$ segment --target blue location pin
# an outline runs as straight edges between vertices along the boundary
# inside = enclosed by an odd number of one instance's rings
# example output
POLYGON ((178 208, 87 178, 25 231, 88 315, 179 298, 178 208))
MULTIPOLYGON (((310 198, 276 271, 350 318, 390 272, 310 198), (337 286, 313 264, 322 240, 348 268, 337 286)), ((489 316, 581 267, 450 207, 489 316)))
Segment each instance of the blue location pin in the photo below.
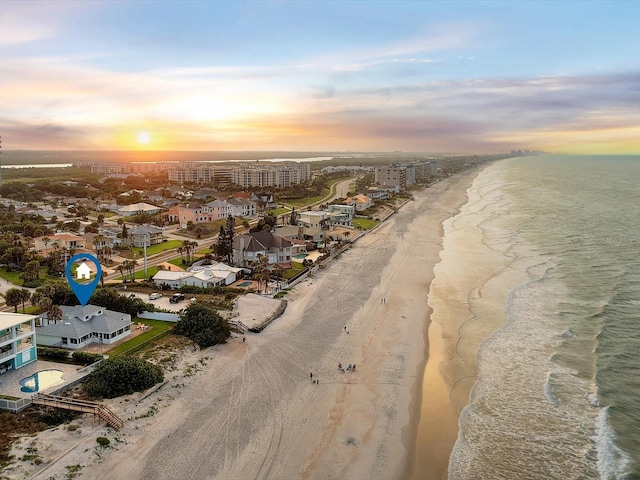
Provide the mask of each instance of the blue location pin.
MULTIPOLYGON (((88 303, 100 280, 102 271, 101 266, 97 258, 90 254, 83 253, 75 255, 67 262, 66 271, 66 278, 72 290, 83 307, 88 303), (96 276, 90 283, 84 284, 76 282, 72 275, 71 268, 74 262, 88 260, 92 262, 96 265, 96 276)), ((90 279, 91 270, 84 262, 76 268, 76 276, 78 280, 85 279, 90 279)))

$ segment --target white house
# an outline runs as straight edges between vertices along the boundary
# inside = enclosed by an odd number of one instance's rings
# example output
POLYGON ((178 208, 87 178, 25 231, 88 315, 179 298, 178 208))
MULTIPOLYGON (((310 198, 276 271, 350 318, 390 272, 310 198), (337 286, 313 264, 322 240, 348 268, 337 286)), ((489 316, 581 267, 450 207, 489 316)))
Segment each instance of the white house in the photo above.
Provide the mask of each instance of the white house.
POLYGON ((155 214, 161 211, 161 208, 157 207, 157 206, 142 202, 139 203, 123 206, 118 209, 118 215, 123 216, 130 216, 145 213, 151 214, 155 214))
POLYGON ((367 209, 374 204, 373 200, 367 196, 362 194, 358 194, 348 198, 345 200, 345 204, 354 205, 357 212, 362 211, 367 209))
POLYGON ((161 270, 156 273, 153 278, 154 282, 159 285, 165 284, 174 289, 187 285, 205 288, 205 287, 230 285, 236 281, 237 274, 243 269, 229 266, 223 263, 215 263, 211 265, 200 265, 190 267, 189 271, 173 271, 161 270))
POLYGON ((59 346, 74 349, 78 349, 92 343, 112 344, 130 335, 132 322, 129 314, 107 310, 103 307, 88 304, 84 307, 80 306, 60 306, 63 313, 63 319, 57 322, 48 320, 46 314, 41 316, 40 325, 37 329, 38 344, 49 346, 59 346))

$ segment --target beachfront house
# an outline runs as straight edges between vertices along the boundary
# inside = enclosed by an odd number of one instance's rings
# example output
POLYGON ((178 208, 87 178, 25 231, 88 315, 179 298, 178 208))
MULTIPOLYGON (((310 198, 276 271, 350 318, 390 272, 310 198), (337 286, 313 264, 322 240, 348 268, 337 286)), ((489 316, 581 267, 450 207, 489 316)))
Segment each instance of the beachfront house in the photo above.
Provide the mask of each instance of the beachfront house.
POLYGON ((36 339, 36 330, 35 326, 38 315, 29 315, 5 312, 0 312, 0 374, 19 368, 37 360, 36 339))
POLYGON ((266 256, 269 264, 291 264, 292 246, 291 242, 284 238, 265 231, 260 231, 241 235, 234 237, 233 242, 233 262, 235 265, 248 266, 253 262, 258 261, 260 256, 266 256))
POLYGON ((80 306, 60 306, 63 316, 61 321, 48 320, 46 313, 41 316, 37 329, 38 345, 62 347, 74 349, 78 349, 93 343, 112 344, 130 335, 132 322, 129 314, 108 310, 103 307, 88 304, 84 307, 80 306))
POLYGON ((154 275, 153 280, 157 285, 166 285, 173 289, 177 289, 183 286, 194 286, 203 288, 215 286, 223 286, 230 285, 236 281, 238 275, 242 270, 242 268, 232 267, 223 263, 213 262, 209 265, 193 265, 186 271, 178 271, 160 270, 154 275))
POLYGON ((369 208, 373 206, 374 204, 373 200, 367 196, 363 194, 358 194, 351 197, 348 197, 345 201, 346 204, 354 206, 356 211, 360 212, 369 208))

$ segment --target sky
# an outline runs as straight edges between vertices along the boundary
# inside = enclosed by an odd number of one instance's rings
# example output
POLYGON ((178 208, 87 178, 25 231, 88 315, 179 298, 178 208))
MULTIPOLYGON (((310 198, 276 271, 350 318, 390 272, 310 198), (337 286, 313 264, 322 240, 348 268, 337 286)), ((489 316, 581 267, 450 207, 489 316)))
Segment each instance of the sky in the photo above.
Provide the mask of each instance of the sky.
POLYGON ((578 154, 640 154, 640 2, 556 1, 517 2, 287 1, 190 2, 112 1, 2 1, 0 12, 0 133, 3 149, 120 150, 196 150, 395 151, 437 153, 501 153, 519 148, 578 154))

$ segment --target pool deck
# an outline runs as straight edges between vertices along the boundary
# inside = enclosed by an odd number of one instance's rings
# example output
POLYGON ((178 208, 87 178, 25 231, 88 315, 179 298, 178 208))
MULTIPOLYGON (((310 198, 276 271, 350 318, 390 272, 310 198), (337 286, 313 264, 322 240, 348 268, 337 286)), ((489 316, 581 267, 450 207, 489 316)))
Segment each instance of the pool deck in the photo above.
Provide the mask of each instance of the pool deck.
POLYGON ((28 377, 39 371, 44 370, 55 369, 63 371, 62 383, 45 390, 43 392, 58 388, 64 383, 77 377, 77 372, 84 367, 81 366, 52 362, 51 361, 37 360, 16 370, 13 370, 4 374, 0 375, 0 394, 3 395, 22 398, 23 397, 31 397, 32 392, 21 392, 19 381, 26 377, 28 377))
POLYGON ((255 280, 241 279, 230 285, 230 287, 247 289, 245 290, 252 289, 257 290, 258 286, 258 281, 255 280), (243 286, 239 286, 244 283, 248 283, 250 284, 243 286))

